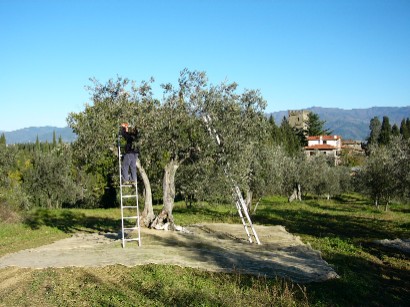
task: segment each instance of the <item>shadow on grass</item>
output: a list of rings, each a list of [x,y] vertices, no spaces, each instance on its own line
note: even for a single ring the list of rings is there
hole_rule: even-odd
[[[379,211],[363,207],[363,205],[348,201],[334,204],[311,199],[299,204],[288,204],[267,201],[251,219],[256,223],[270,225],[284,225],[289,232],[301,235],[306,235],[320,239],[325,237],[334,238],[333,242],[346,242],[349,246],[352,242],[356,247],[345,246],[351,250],[339,251],[343,246],[330,247],[326,254],[325,260],[330,263],[341,277],[337,280],[332,280],[325,283],[311,284],[307,285],[309,300],[314,304],[326,301],[325,305],[396,306],[406,306],[410,298],[410,271],[405,268],[400,269],[398,265],[394,266],[386,258],[390,257],[393,261],[403,261],[403,266],[409,257],[400,251],[385,248],[373,242],[378,239],[387,239],[406,238],[410,236],[408,222],[393,219],[390,215],[384,220],[384,214]]]
[[[324,306],[405,306],[409,300],[409,282],[410,278],[408,270],[400,270],[382,262],[376,262],[351,254],[347,255],[342,252],[335,251],[327,256],[327,260],[341,277],[338,279],[334,279],[323,282],[312,282],[305,284],[310,304]],[[269,261],[256,257],[256,251],[252,254],[251,250],[258,250],[258,246],[253,246],[236,241],[238,248],[234,249],[227,249],[219,242],[208,241],[199,243],[194,237],[179,241],[174,238],[163,237],[159,234],[153,236],[156,241],[161,241],[164,247],[177,245],[181,247],[182,253],[185,248],[191,251],[196,250],[194,254],[186,253],[186,257],[191,257],[195,262],[214,263],[221,269],[226,269],[232,273],[249,274],[244,272],[251,272],[258,277],[266,274],[267,279],[274,280],[277,276],[285,280],[290,279],[297,283],[303,282],[307,272],[312,273],[311,269],[301,270],[290,258],[288,262],[276,261],[270,266]],[[217,236],[217,233],[211,233],[210,236]],[[259,247],[266,249],[266,245]],[[265,251],[269,254],[269,248]]]
[[[308,283],[314,281],[322,281],[337,277],[333,270],[315,253],[303,246],[294,246],[290,249],[284,248],[278,249],[278,244],[276,243],[261,245],[252,244],[243,238],[241,239],[221,231],[216,231],[209,229],[205,229],[206,234],[197,236],[183,233],[171,236],[164,236],[160,233],[156,234],[150,234],[150,241],[155,242],[165,249],[178,247],[178,253],[183,254],[185,259],[190,259],[182,261],[186,265],[211,270],[257,276],[273,279],[278,277],[298,283]],[[174,260],[170,256],[170,264]],[[195,230],[199,231],[200,227]]]
[[[312,208],[317,209],[332,211],[339,212],[344,212],[349,213],[363,211],[371,213],[379,214],[381,211],[375,207],[363,206],[367,204],[361,203],[357,203],[341,202],[337,204],[339,205],[335,205],[333,200],[331,201],[326,201],[310,200],[308,201],[304,201],[304,204]]]
[[[38,209],[38,210],[31,212],[25,219],[24,223],[33,229],[37,229],[44,225],[45,226],[54,227],[66,233],[73,233],[79,231],[92,232],[96,232],[100,231],[105,232],[112,232],[117,231],[121,224],[119,219],[106,218],[91,216],[87,216],[83,213],[79,212],[74,212],[71,210],[56,210]]]
[[[221,207],[205,206],[198,206],[186,207],[176,206],[173,210],[173,214],[180,214],[184,216],[196,216],[205,217],[210,220],[217,222],[223,222],[227,221],[227,218],[236,217],[238,214],[234,206],[225,206],[222,210]]]
[[[401,228],[392,221],[384,220],[370,217],[360,217],[347,214],[345,215],[334,215],[328,212],[319,213],[310,211],[305,209],[288,209],[280,208],[274,209],[266,207],[260,209],[257,215],[253,216],[252,219],[255,223],[267,225],[284,225],[290,232],[300,234],[305,234],[318,237],[332,237],[349,238],[354,241],[363,240],[365,241],[379,239],[391,239],[408,237],[409,233],[408,229]]]
[[[352,255],[344,255],[339,253],[335,253],[329,257],[328,261],[332,263],[341,278],[336,280],[331,280],[325,283],[313,283],[307,285],[307,289],[309,300],[313,305],[319,302],[325,303],[325,305],[336,306],[407,306],[410,299],[410,293],[408,290],[410,286],[410,275],[408,270],[401,270],[382,263],[377,263]]]
[[[410,213],[410,206],[406,207],[407,206],[403,206],[396,208],[391,208],[390,206],[390,210],[397,212],[409,214],[407,213]]]

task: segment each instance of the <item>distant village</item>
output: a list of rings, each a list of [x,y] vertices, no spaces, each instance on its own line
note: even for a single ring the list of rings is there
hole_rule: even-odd
[[[316,155],[325,155],[334,158],[336,164],[340,164],[340,157],[343,149],[346,153],[364,154],[364,150],[361,141],[353,140],[343,140],[342,136],[338,135],[320,135],[310,136],[307,137],[308,144],[304,148],[307,158]],[[288,123],[293,128],[305,131],[308,130],[307,124],[310,111],[302,110],[288,110]]]

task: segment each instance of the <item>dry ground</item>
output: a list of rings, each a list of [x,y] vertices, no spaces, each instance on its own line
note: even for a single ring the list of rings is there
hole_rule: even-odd
[[[25,250],[0,258],[0,269],[8,267],[28,268],[65,267],[99,267],[114,264],[120,264],[131,266],[153,263],[158,264],[170,264],[207,270],[227,272],[234,271],[270,277],[280,276],[301,283],[322,281],[338,277],[337,273],[321,258],[320,253],[304,243],[298,238],[289,233],[281,226],[255,226],[262,245],[250,244],[247,240],[246,234],[242,225],[230,224],[209,224],[191,225],[185,231],[177,232],[141,229],[141,246],[136,242],[128,242],[123,249],[118,234],[106,233],[95,234],[77,233],[70,238],[61,240],[38,248]]]

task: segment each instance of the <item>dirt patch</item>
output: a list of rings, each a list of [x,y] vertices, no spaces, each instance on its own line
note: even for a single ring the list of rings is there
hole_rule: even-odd
[[[0,268],[13,266],[27,268],[68,267],[95,267],[116,264],[131,266],[153,263],[158,264],[170,264],[196,268],[212,271],[229,272],[234,271],[249,274],[271,277],[278,276],[288,278],[299,283],[322,281],[339,277],[337,273],[321,258],[320,253],[304,243],[297,237],[290,234],[281,226],[259,226],[255,227],[262,245],[258,245],[249,243],[242,225],[230,224],[198,224],[187,227],[185,232],[162,231],[147,229],[141,229],[141,246],[136,242],[127,242],[125,248],[122,248],[121,239],[117,234],[108,233],[92,234],[78,233],[69,238],[58,241],[38,248],[25,250],[0,258]]]

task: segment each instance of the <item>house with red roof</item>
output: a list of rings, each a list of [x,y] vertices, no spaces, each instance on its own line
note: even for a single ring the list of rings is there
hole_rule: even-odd
[[[318,136],[307,136],[308,144],[305,148],[305,152],[308,157],[316,155],[325,155],[334,158],[336,165],[339,161],[339,158],[341,154],[342,148],[342,141],[341,136],[335,135],[322,135]]]

